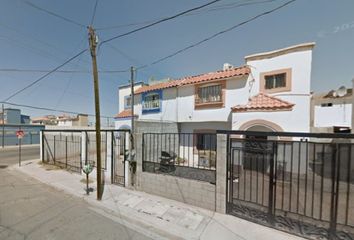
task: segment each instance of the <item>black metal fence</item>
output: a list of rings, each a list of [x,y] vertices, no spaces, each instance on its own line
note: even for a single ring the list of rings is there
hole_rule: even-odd
[[[174,176],[215,183],[216,175],[216,150],[217,146],[215,133],[143,133],[143,171],[152,173],[173,175]]]
[[[44,163],[52,164],[64,168],[74,172],[81,173],[83,164],[90,163],[97,167],[96,135],[94,130],[43,130],[42,147],[42,159]],[[101,176],[104,183],[105,175],[110,174],[112,183],[122,185],[124,186],[125,178],[125,164],[128,145],[129,130],[101,130],[101,156],[102,170]],[[109,166],[111,171],[107,173]]]
[[[43,162],[53,164],[67,169],[76,172],[81,173],[82,168],[82,164],[81,153],[82,143],[81,132],[49,132],[43,131],[42,148]]]
[[[113,146],[112,150],[112,154],[113,158],[111,172],[111,182],[118,185],[125,186],[125,165],[127,158],[128,154],[129,132],[114,132],[111,145]]]
[[[227,212],[246,219],[282,230],[291,232],[312,239],[354,239],[354,153],[354,135],[346,134],[318,134],[250,132],[234,131],[232,132],[223,132],[228,134],[228,156],[227,168],[228,176]]]

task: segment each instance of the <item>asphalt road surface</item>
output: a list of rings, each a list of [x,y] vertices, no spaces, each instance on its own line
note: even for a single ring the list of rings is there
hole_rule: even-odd
[[[17,147],[5,147],[3,150],[0,146],[0,165],[12,165],[18,163],[19,159],[19,148]],[[21,149],[21,158],[23,161],[28,160],[39,159],[40,157],[40,149],[39,145],[36,145],[32,146],[23,146]]]
[[[79,198],[73,197],[35,180],[16,170],[12,170],[8,168],[0,169],[0,240],[20,240],[24,239],[33,240],[96,240],[100,239],[105,240],[139,240],[152,239],[142,233],[124,225],[114,221],[110,218],[102,215],[91,206]]]

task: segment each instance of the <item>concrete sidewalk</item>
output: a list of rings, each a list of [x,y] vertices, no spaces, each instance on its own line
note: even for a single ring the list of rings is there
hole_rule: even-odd
[[[120,222],[132,224],[161,236],[161,239],[191,239],[212,240],[216,239],[255,240],[259,239],[266,240],[280,240],[287,239],[291,240],[302,239],[289,234],[256,224],[232,216],[217,213],[175,201],[141,192],[132,190],[114,185],[106,184],[102,201],[96,201],[96,191],[86,196],[85,187],[85,175],[81,175],[41,165],[39,161],[28,161],[23,163],[22,167],[12,166],[11,169],[23,172],[42,182],[52,186],[58,189],[82,198],[96,208],[92,209],[107,217]],[[90,186],[96,189],[95,183],[91,183]]]

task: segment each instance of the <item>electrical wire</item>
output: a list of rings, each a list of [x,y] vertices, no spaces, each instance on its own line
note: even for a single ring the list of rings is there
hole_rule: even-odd
[[[156,64],[173,57],[179,54],[197,46],[202,44],[215,38],[219,36],[235,29],[266,15],[270,14],[285,7],[290,4],[298,0],[291,0],[277,7],[265,12],[259,14],[233,26],[212,35],[202,40],[190,45],[171,54],[161,58],[149,64],[146,64],[136,68],[138,69],[142,69]]]
[[[231,3],[219,5],[212,8],[202,10],[182,15],[185,16],[191,16],[201,14],[207,12],[218,11],[228,9],[232,9],[245,6],[251,5],[255,5],[277,1],[278,0],[266,0],[262,1],[253,2],[235,3]],[[133,26],[137,26],[147,24],[149,24],[163,19],[167,17],[159,17],[161,18],[157,18],[140,22],[131,23],[116,25],[115,26],[103,27],[96,28],[97,31],[108,30],[121,28]]]
[[[54,112],[66,113],[71,114],[83,114],[85,113],[79,112],[65,110],[55,109],[45,107],[41,107],[30,105],[20,104],[6,101],[2,101],[1,104],[5,104],[13,106],[28,108],[32,109],[41,110],[49,111]],[[113,118],[115,117],[101,115],[100,117],[103,118]],[[86,115],[94,117],[96,115],[94,114],[88,114]]]
[[[212,1],[207,3],[181,12],[172,16],[168,17],[162,19],[147,25],[127,32],[110,38],[105,40],[100,43],[100,45],[102,45],[106,43],[125,36],[129,35],[134,33],[151,27],[164,22],[167,21],[171,20],[186,14],[200,9],[206,7],[215,3],[218,2],[223,1],[221,0],[214,0]]]
[[[80,52],[67,60],[63,63],[55,68],[49,72],[45,74],[39,78],[28,85],[12,94],[3,101],[5,102],[9,100],[15,96],[21,93],[27,89],[31,87],[39,82],[44,79],[51,74],[55,72],[59,69],[67,64],[87,51],[87,49],[85,49]]]
[[[86,26],[85,25],[68,18],[53,12],[38,6],[28,1],[23,1],[24,3],[33,8],[46,13],[61,19],[65,21],[73,24],[78,26],[86,28]]]
[[[39,69],[28,69],[10,68],[2,68],[1,70],[0,68],[0,72],[5,72],[24,73],[46,73],[51,72],[51,70]],[[88,71],[80,70],[57,70],[56,73],[60,73],[71,74],[71,73],[86,74],[91,73],[91,71],[87,70]],[[100,70],[97,72],[105,74],[110,74],[126,72],[128,71],[124,70]]]

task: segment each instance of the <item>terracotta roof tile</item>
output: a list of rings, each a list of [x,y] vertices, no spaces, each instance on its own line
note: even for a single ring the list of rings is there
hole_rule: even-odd
[[[295,105],[291,103],[275,97],[273,97],[263,93],[260,93],[252,97],[246,105],[238,105],[234,107],[232,107],[232,111],[235,112],[240,112],[266,110],[289,110]]]
[[[248,75],[250,72],[250,68],[247,66],[241,66],[243,67],[238,67],[226,70],[222,70],[214,72],[199,75],[195,76],[186,77],[181,79],[160,83],[148,86],[144,86],[140,88],[135,91],[135,94],[139,94],[145,92],[162,89],[181,86],[185,85],[194,84],[198,83],[211,81],[215,80],[228,78],[237,76],[241,76]]]
[[[120,112],[120,113],[115,116],[115,118],[125,118],[132,117],[132,114],[130,109],[127,109]]]
[[[139,94],[145,92],[157,90],[162,89],[174,87],[178,86],[180,84],[180,80],[174,80],[166,82],[150,85],[144,86],[140,88],[135,91],[135,94]]]
[[[250,73],[250,68],[246,66],[241,66],[243,67],[239,67],[226,70],[220,70],[220,71],[203,74],[197,76],[187,77],[183,79],[182,80],[181,85],[185,85],[198,83],[227,78],[238,76],[242,76],[247,75]]]

